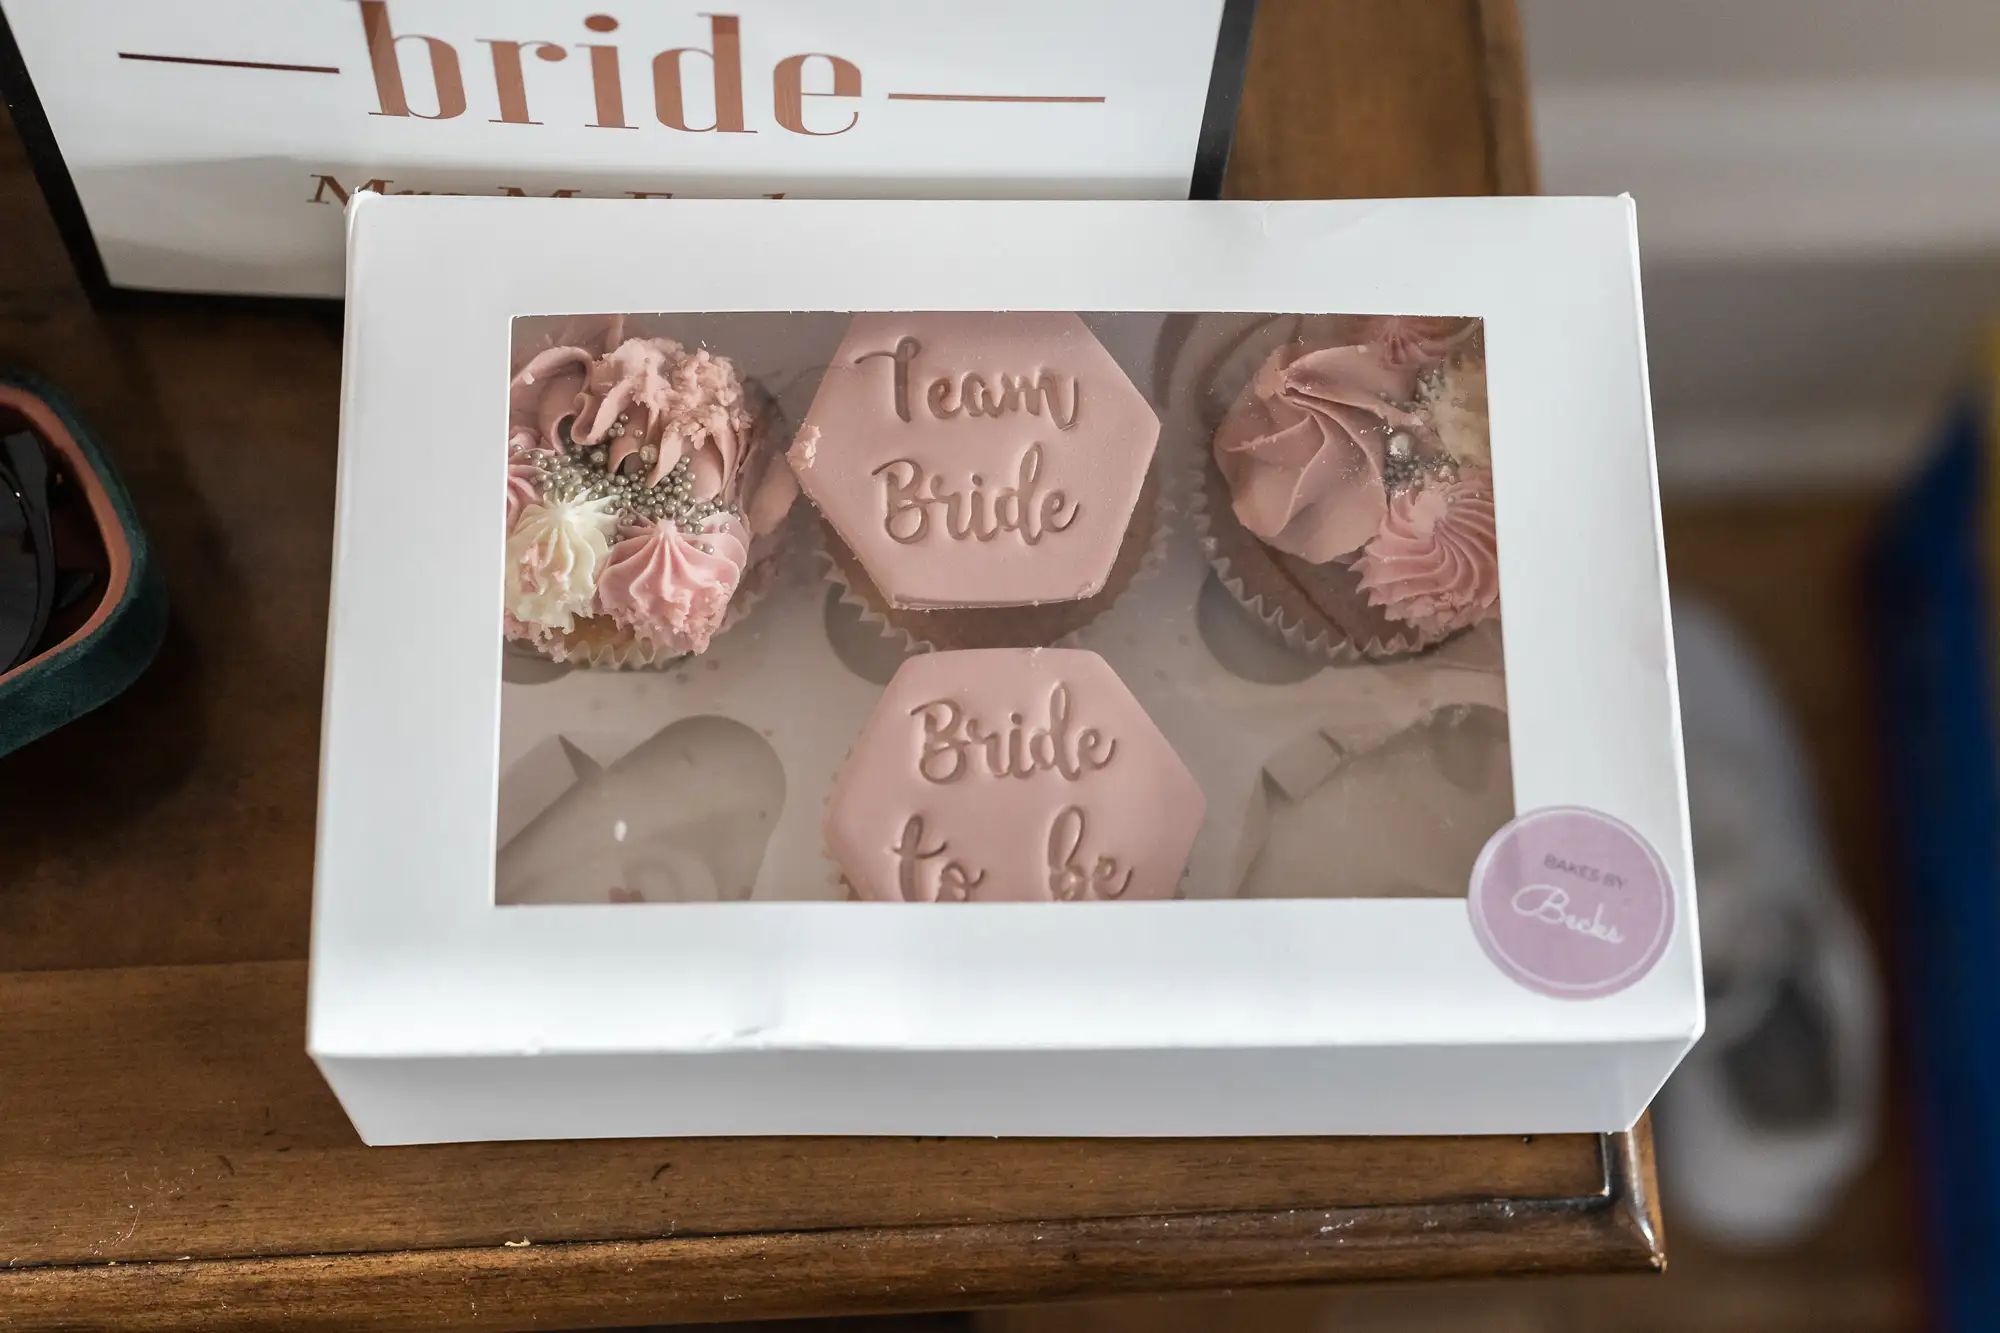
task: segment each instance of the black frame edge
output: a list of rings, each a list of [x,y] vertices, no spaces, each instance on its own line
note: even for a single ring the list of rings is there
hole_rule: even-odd
[[[1191,200],[1220,199],[1235,136],[1258,0],[1225,0],[1217,35],[1216,49],[1188,195]]]
[[[114,294],[86,214],[4,11],[0,6],[0,99],[6,103],[39,185],[80,280],[93,304],[105,304]]]

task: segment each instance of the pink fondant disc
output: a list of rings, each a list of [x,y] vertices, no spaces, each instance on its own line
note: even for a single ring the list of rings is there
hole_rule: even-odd
[[[1575,807],[1550,807],[1516,817],[1490,839],[1473,868],[1468,905],[1474,930],[1484,950],[1513,980],[1549,996],[1582,999],[1614,994],[1638,982],[1660,961],[1673,932],[1675,912],[1671,880],[1659,854],[1633,828],[1601,812]]]

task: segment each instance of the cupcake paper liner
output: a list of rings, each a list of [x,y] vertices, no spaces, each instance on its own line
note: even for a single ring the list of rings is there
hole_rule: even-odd
[[[1326,617],[1324,629],[1318,629],[1293,616],[1272,596],[1253,586],[1223,549],[1214,529],[1217,523],[1236,523],[1235,515],[1219,516],[1213,506],[1227,501],[1211,493],[1219,481],[1209,451],[1205,447],[1186,475],[1192,492],[1186,511],[1208,562],[1225,588],[1294,650],[1341,666],[1406,657],[1434,648],[1445,640],[1428,640],[1416,629],[1384,639],[1377,636],[1360,643]],[[1244,540],[1260,542],[1246,530]]]

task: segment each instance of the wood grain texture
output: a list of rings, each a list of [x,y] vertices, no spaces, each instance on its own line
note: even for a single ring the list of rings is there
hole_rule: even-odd
[[[1661,1254],[1646,1138],[1193,1141],[711,1140],[362,1148],[301,1049],[339,366],[338,321],[309,315],[93,313],[82,300],[12,135],[0,131],[0,359],[41,371],[70,392],[110,446],[154,539],[174,603],[174,628],[156,666],[123,698],[0,763],[0,1252],[0,1328],[515,1328],[953,1306],[1115,1292],[1355,1278],[1658,1266]],[[1526,188],[1531,177],[1505,0],[1264,0],[1231,185],[1237,195],[1443,194]]]
[[[1301,1281],[1570,1272],[1590,1265],[1589,1254],[1633,1242],[1628,1210],[1584,1200],[1531,1206],[1497,1201],[1450,1208],[1370,1208],[1148,1217],[935,1228],[909,1227],[469,1250],[0,1272],[0,1311],[22,1330],[78,1328],[79,1309],[141,1315],[147,1329],[346,1330],[361,1320],[380,1330],[617,1326],[657,1322],[960,1307],[1223,1285],[1242,1288]]]
[[[33,1080],[0,1083],[0,1253],[16,1265],[469,1246],[839,1228],[992,1224],[1055,1218],[1458,1204],[1487,1199],[1596,1198],[1605,1190],[1605,1164],[1591,1136],[1494,1139],[1058,1140],[746,1139],[562,1142],[364,1149],[302,1049],[306,968],[292,962],[0,975],[0,1069],[34,1071]]]
[[[1482,56],[1481,68],[1487,106],[1487,141],[1492,193],[1507,195],[1535,194],[1539,187],[1532,126],[1532,111],[1517,0],[1480,0]]]
[[[528,1327],[956,1306],[1207,1286],[1584,1269],[1656,1263],[1660,1249],[1645,1134],[1610,1138],[1076,1141],[733,1139],[362,1148],[300,1049],[305,968],[278,963],[0,974],[0,1069],[23,1075],[0,1085],[0,1326],[34,1329],[137,1323],[149,1328]]]
[[[1510,0],[1261,0],[1227,193],[1238,198],[1394,197],[1530,192],[1534,181],[1517,16]]]

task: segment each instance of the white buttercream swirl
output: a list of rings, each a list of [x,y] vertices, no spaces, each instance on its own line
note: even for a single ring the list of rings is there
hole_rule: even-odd
[[[592,613],[599,574],[608,556],[616,521],[610,500],[547,499],[522,508],[507,539],[506,611],[525,625],[549,632],[569,632],[576,616]]]

